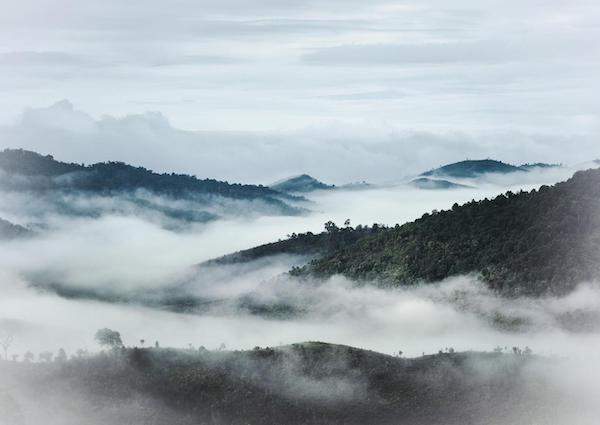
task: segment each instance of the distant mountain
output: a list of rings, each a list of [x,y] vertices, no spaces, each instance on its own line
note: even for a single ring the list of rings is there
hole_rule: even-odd
[[[344,184],[340,186],[335,187],[340,190],[363,190],[370,189],[374,187],[375,186],[365,181],[358,181],[356,182],[355,182]]]
[[[421,177],[410,181],[410,185],[420,189],[435,190],[457,189],[464,188],[469,188],[470,186],[460,184],[452,182],[447,180],[441,179],[434,179],[426,177]]]
[[[159,174],[142,167],[136,167],[120,162],[99,163],[87,166],[80,164],[59,162],[50,155],[41,155],[35,152],[18,149],[8,149],[0,152],[0,188],[4,190],[37,192],[43,196],[49,194],[59,203],[62,211],[73,212],[74,206],[66,204],[63,198],[52,195],[56,193],[68,194],[81,193],[102,196],[120,196],[122,200],[137,209],[152,209],[161,214],[177,220],[205,221],[213,219],[222,214],[237,211],[290,215],[301,214],[304,210],[292,204],[304,199],[280,192],[261,185],[233,184],[212,179],[199,179],[190,175],[170,173]],[[174,200],[191,201],[195,205],[187,205],[159,202],[151,196],[165,197]],[[246,201],[251,201],[251,205],[240,205]],[[139,195],[141,190],[147,195]]]
[[[8,149],[0,152],[0,169],[10,175],[53,178],[53,180],[45,180],[27,181],[23,183],[26,189],[70,188],[92,191],[100,191],[145,189],[156,193],[176,196],[194,194],[211,194],[234,198],[253,199],[260,198],[272,200],[282,197],[280,193],[261,185],[232,184],[212,179],[199,179],[193,176],[183,174],[167,173],[159,174],[142,167],[136,167],[120,162],[112,162],[98,163],[87,166],[78,164],[61,162],[56,160],[50,155],[44,156],[34,152],[18,149],[12,150]]]
[[[505,163],[497,160],[486,159],[484,160],[467,160],[445,165],[441,167],[422,173],[421,176],[432,177],[470,178],[476,178],[482,175],[491,173],[504,174],[519,172],[528,172],[537,169],[549,169],[562,167],[562,164],[538,163],[529,163],[517,166]]]
[[[488,159],[483,160],[467,160],[450,164],[422,173],[421,176],[432,177],[474,178],[475,178],[484,174],[494,173],[505,174],[516,172],[524,172],[525,170],[519,167],[499,161]]]
[[[29,236],[33,233],[30,230],[22,226],[11,223],[10,222],[0,218],[0,240],[6,240],[15,239],[23,237]]]
[[[562,164],[537,163],[528,163],[526,164],[521,165],[518,167],[524,170],[529,171],[536,169],[544,169],[561,168]]]
[[[298,176],[292,177],[275,183],[270,186],[270,188],[283,193],[305,193],[317,190],[327,190],[334,189],[336,186],[326,184],[306,174],[303,174]]]

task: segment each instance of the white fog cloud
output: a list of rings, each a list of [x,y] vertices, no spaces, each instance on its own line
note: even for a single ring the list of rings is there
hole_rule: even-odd
[[[0,127],[0,148],[19,147],[53,155],[59,160],[79,163],[118,160],[164,172],[182,172],[194,174],[201,178],[214,178],[236,182],[269,184],[292,175],[308,173],[329,183],[342,184],[356,181],[395,182],[446,163],[468,159],[492,158],[518,164],[526,162],[547,162],[574,165],[600,157],[600,150],[594,136],[579,134],[543,134],[512,131],[485,132],[427,131],[406,130],[392,125],[382,129],[374,126],[336,124],[311,126],[300,130],[281,132],[193,132],[176,129],[162,113],[154,112],[96,119],[65,100],[43,108],[27,108],[15,123]],[[365,96],[354,94],[349,99]]]

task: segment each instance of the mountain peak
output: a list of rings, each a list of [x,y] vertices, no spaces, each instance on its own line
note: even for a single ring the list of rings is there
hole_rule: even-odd
[[[445,165],[426,172],[421,174],[421,176],[441,176],[459,178],[474,178],[484,174],[493,173],[507,174],[514,172],[525,172],[526,170],[519,167],[496,160],[490,159],[485,159],[481,160],[466,160]]]
[[[281,180],[269,186],[273,189],[282,192],[303,193],[319,190],[327,190],[332,189],[336,186],[326,184],[307,174],[303,174],[282,180]]]

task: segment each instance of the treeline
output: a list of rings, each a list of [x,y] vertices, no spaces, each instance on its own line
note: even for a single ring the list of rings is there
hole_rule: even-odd
[[[342,228],[331,221],[325,223],[323,232],[319,233],[308,232],[304,233],[292,233],[285,239],[244,250],[203,263],[203,265],[211,265],[243,263],[271,256],[285,254],[289,255],[316,256],[325,254],[350,245],[365,237],[374,235],[387,230],[385,225],[375,223],[370,226],[359,225],[355,227],[351,226],[350,220],[346,220]]]
[[[22,388],[11,401],[8,414],[24,423],[34,409],[37,417],[48,411],[62,416],[62,423],[166,423],[174,425],[206,423],[253,424],[275,423],[296,424],[382,424],[395,423],[398,419],[411,424],[451,424],[482,423],[485,417],[515,412],[537,416],[547,411],[546,392],[530,394],[530,385],[541,385],[543,381],[524,373],[532,361],[541,359],[521,353],[457,353],[448,348],[438,354],[409,359],[346,346],[309,342],[274,348],[257,348],[246,351],[212,351],[201,349],[121,348],[68,361],[34,364],[0,362],[4,385],[10,388],[18,385]],[[34,400],[26,409],[20,407],[21,399]]]

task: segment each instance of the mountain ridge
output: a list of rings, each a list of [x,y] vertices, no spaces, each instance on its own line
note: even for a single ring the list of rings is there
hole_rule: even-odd
[[[191,221],[204,222],[217,218],[220,214],[209,210],[212,204],[218,206],[225,211],[234,209],[219,206],[218,200],[247,201],[252,202],[246,207],[267,214],[298,215],[307,211],[296,204],[307,201],[304,198],[276,191],[265,186],[234,183],[212,179],[200,179],[191,175],[171,173],[157,173],[143,167],[137,167],[121,162],[105,162],[88,165],[57,161],[52,155],[44,155],[31,151],[20,149],[6,149],[0,152],[0,188],[10,191],[42,193],[53,193],[58,192],[90,194],[105,196],[126,195],[127,201],[133,203],[135,208],[149,208],[176,220],[189,218]],[[137,191],[145,191],[152,194],[179,200],[191,200],[199,205],[190,210],[151,202],[147,196],[135,196]],[[198,209],[209,208],[205,212]]]
[[[378,280],[393,285],[399,285],[439,281],[454,275],[476,273],[492,288],[508,295],[526,294],[535,295],[570,292],[579,282],[600,278],[600,216],[595,212],[600,211],[600,169],[591,169],[577,172],[567,181],[528,192],[507,192],[492,199],[474,200],[460,206],[456,204],[449,210],[427,213],[415,221],[389,228],[374,224],[375,230],[362,227],[338,227],[330,222],[326,224],[326,231],[320,234],[294,234],[289,239],[260,246],[221,258],[221,262],[245,262],[281,253],[313,256],[313,260],[304,266],[291,270],[292,274],[326,277],[337,274],[360,280]]]
[[[283,193],[305,193],[317,190],[330,190],[335,188],[335,185],[329,185],[318,180],[307,174],[300,174],[300,175],[289,177],[269,185],[270,188]]]

